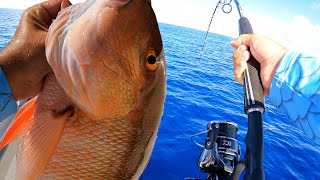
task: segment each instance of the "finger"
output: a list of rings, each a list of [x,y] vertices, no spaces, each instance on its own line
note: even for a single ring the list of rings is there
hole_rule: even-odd
[[[245,45],[241,45],[235,50],[234,54],[233,59],[236,63],[242,61],[247,61],[249,59],[248,54],[249,50],[248,52],[248,47]]]
[[[256,35],[252,34],[244,34],[240,35],[236,40],[230,42],[231,46],[235,48],[237,48],[241,45],[245,45],[249,47],[252,45]]]
[[[235,73],[234,71],[235,80],[239,83],[243,85],[244,84],[243,79],[243,74],[247,67],[247,63],[244,61],[243,61],[237,65],[239,67],[235,67]]]
[[[235,48],[237,49],[241,44],[236,40],[234,40],[230,42],[230,45]]]
[[[51,20],[56,18],[58,14],[59,11],[66,8],[67,7],[71,5],[72,5],[70,1],[68,0],[51,0],[41,3],[41,5],[47,12],[50,15],[51,19]]]
[[[233,58],[234,73],[236,81],[242,84],[243,84],[243,77],[242,75],[245,70],[247,67],[247,61],[249,60],[250,54],[248,50],[248,47],[244,45],[241,45],[236,49],[234,53]]]
[[[61,10],[62,10],[72,5],[72,3],[68,0],[63,0],[61,4]]]
[[[50,0],[41,3],[29,8],[24,12],[25,18],[30,18],[34,20],[32,22],[40,23],[39,24],[46,29],[48,29],[52,22],[57,16],[60,10],[65,8],[71,4],[69,0]]]

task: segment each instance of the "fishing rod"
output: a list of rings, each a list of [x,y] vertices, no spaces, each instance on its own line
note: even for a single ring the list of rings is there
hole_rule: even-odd
[[[240,154],[240,147],[236,138],[236,135],[238,128],[237,124],[229,121],[213,121],[207,124],[207,131],[197,134],[191,137],[192,141],[195,136],[206,133],[207,135],[204,146],[194,141],[199,146],[204,147],[198,161],[198,166],[201,171],[210,175],[204,180],[212,180],[221,179],[226,180],[239,178],[243,170],[246,169],[245,180],[264,180],[265,177],[263,168],[264,140],[262,116],[265,110],[263,89],[260,74],[260,64],[252,55],[247,63],[249,67],[243,72],[244,82],[244,111],[248,118],[248,129],[245,140],[246,148],[245,156],[243,160],[239,160]],[[234,0],[240,17],[238,21],[239,27],[239,35],[246,34],[254,34],[249,20],[243,15],[243,12],[238,0]],[[218,7],[222,4],[222,11],[227,14],[232,11],[231,0],[219,0],[211,19],[208,30],[209,31],[212,20]],[[186,178],[186,180],[201,180],[196,178]],[[207,33],[205,39],[206,41]]]

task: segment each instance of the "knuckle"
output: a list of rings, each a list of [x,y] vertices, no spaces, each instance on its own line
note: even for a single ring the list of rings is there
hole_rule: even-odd
[[[233,60],[236,61],[237,60],[239,55],[238,56],[238,51],[236,49],[233,54]]]
[[[31,17],[35,14],[36,14],[39,9],[39,4],[32,6],[28,8],[23,12],[22,17],[26,18],[30,18]]]
[[[234,62],[236,60],[236,56],[234,52],[233,57]]]
[[[23,18],[27,18],[31,16],[29,15],[31,15],[33,10],[32,7],[30,7],[24,11],[22,15]]]
[[[235,79],[237,80],[238,79],[238,75],[235,70],[234,75]]]

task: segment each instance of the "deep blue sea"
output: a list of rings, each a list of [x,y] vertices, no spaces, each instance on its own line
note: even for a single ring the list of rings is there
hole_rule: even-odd
[[[231,38],[211,33],[209,35],[201,60],[198,60],[204,38],[206,32],[167,24],[160,23],[160,27],[165,49],[167,64],[167,94],[163,116],[154,150],[149,163],[141,179],[146,180],[181,180],[187,177],[207,177],[197,169],[197,162],[202,149],[194,144],[190,139],[192,135],[205,130],[208,122],[212,120],[231,120],[239,125],[238,138],[241,148],[243,157],[245,149],[244,141],[247,129],[247,118],[243,111],[243,87],[234,81],[232,61],[233,50],[229,44]],[[296,179],[320,179],[320,145],[305,136],[294,124],[288,120],[276,109],[270,105],[266,98],[266,112],[263,117],[265,137],[264,166],[266,179],[272,179],[276,180],[283,179],[287,180]],[[21,15],[21,10],[0,9],[0,49],[4,48],[13,36]],[[204,139],[198,139],[202,144]]]

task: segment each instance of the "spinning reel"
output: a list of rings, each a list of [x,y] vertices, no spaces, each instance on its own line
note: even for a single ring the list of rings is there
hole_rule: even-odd
[[[243,160],[239,161],[240,153],[240,148],[236,138],[236,134],[238,129],[237,124],[226,121],[213,121],[208,124],[206,133],[208,133],[204,146],[197,144],[204,148],[199,158],[198,164],[199,170],[210,175],[205,180],[212,180],[221,179],[225,180],[234,179],[238,179],[242,171],[246,168],[246,173],[244,177],[247,180],[264,180],[263,159],[263,136],[262,115],[265,109],[264,104],[264,97],[262,85],[260,77],[260,65],[252,55],[248,62],[248,68],[243,72],[244,82],[244,111],[248,116],[248,130],[245,141],[246,145],[246,152]],[[249,20],[243,16],[242,10],[238,0],[234,0],[237,7],[240,18],[239,21],[239,34],[254,34]],[[220,5],[222,5],[222,11],[227,14],[232,11],[231,0],[219,0],[213,13],[205,39],[205,41],[209,31],[213,16]],[[200,180],[195,178],[187,178],[184,180]],[[200,133],[199,133],[193,137],[204,133]]]
[[[213,121],[207,124],[207,131],[194,135],[191,139],[201,134],[208,133],[204,143],[204,146],[194,141],[198,146],[203,147],[203,150],[199,158],[198,163],[198,168],[203,172],[209,175],[207,180],[226,179],[232,179],[234,172],[239,160],[240,156],[240,147],[236,138],[238,127],[235,123],[227,121]],[[196,180],[193,178],[186,178],[189,180]]]

